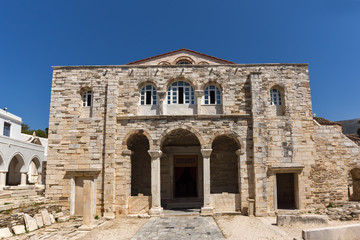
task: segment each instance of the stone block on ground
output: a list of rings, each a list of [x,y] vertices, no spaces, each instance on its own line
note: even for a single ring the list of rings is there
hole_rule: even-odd
[[[56,220],[61,217],[64,216],[63,212],[57,212],[59,213],[55,213],[54,216]]]
[[[46,209],[42,209],[44,210],[41,210],[41,214],[43,221],[44,225],[47,226],[51,225],[51,221],[48,211]]]
[[[307,230],[303,230],[302,232],[302,236],[304,240],[358,240],[360,235],[360,224],[355,224],[351,225],[339,226],[323,228]]]
[[[327,224],[328,222],[328,218],[327,216],[317,215],[277,215],[276,220],[277,218],[277,225],[282,226],[286,225],[303,224]]]
[[[0,239],[1,239],[7,238],[12,236],[14,235],[10,232],[9,228],[5,227],[7,228],[1,228],[0,231]]]
[[[40,227],[40,228],[44,226],[43,219],[42,220],[42,215],[40,214],[36,214],[34,217],[36,221],[38,227]]]
[[[25,226],[28,231],[33,231],[38,229],[38,226],[36,220],[29,215],[28,214],[24,214],[24,216]]]
[[[51,214],[49,214],[50,220],[52,225],[53,224],[56,222],[54,216]]]
[[[69,220],[70,218],[70,216],[61,216],[63,217],[59,217],[58,220],[60,222],[65,222]]]
[[[23,225],[15,225],[17,226],[12,226],[12,228],[13,232],[17,235],[18,234],[22,234],[26,232],[25,230],[25,226]]]

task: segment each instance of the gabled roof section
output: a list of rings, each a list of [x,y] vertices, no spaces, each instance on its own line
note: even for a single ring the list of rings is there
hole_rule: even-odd
[[[128,64],[125,65],[163,65],[161,64],[168,65],[173,65],[177,63],[177,61],[182,60],[180,59],[189,60],[193,64],[197,64],[201,65],[210,64],[210,65],[215,64],[235,64],[235,63],[222,59],[205,54],[184,48],[177,50],[158,55],[143,59],[128,63]]]
[[[337,122],[334,122],[324,118],[320,117],[313,117],[316,122],[317,122],[321,125],[335,125],[342,126],[342,124]]]

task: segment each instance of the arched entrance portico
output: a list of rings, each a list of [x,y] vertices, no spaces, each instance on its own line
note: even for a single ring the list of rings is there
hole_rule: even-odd
[[[17,185],[26,185],[26,174],[25,172],[21,172],[23,169],[25,164],[24,163],[23,157],[19,154],[16,154],[11,158],[10,163],[8,167],[8,171],[6,177],[6,185],[14,186]]]
[[[160,161],[161,175],[161,204],[165,209],[200,208],[203,204],[203,165],[200,142],[196,135],[189,130],[178,128],[167,133],[162,140],[161,148],[162,154]]]

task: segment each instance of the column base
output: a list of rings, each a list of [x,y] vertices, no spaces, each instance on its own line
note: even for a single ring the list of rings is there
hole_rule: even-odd
[[[108,220],[112,220],[115,219],[115,214],[113,213],[107,212],[109,213],[104,213],[103,217]]]
[[[95,225],[83,225],[78,228],[80,231],[91,231],[94,227],[95,229]]]
[[[160,216],[162,214],[163,210],[163,208],[161,207],[153,207],[155,208],[151,208],[149,211],[149,215],[152,216]]]
[[[209,216],[213,215],[213,208],[209,206],[205,207],[203,207],[202,206],[201,211],[200,215],[203,216]]]

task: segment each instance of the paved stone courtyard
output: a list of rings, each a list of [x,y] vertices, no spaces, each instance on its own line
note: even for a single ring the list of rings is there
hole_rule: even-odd
[[[133,240],[151,239],[152,240],[183,239],[187,239],[191,240],[196,239],[225,239],[222,233],[216,223],[212,217],[198,217],[169,217],[151,218],[136,234],[132,239]]]

